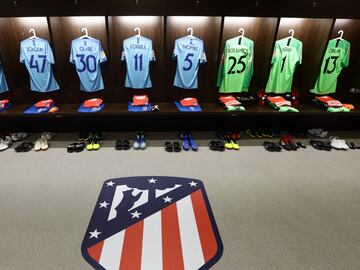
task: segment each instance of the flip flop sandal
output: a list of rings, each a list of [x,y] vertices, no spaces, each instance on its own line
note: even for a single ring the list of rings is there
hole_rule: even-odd
[[[315,149],[320,150],[330,151],[332,150],[332,146],[328,143],[322,142],[324,141],[316,140],[310,140],[310,143]]]
[[[283,139],[283,137],[279,142],[279,143],[283,149],[285,149],[287,151],[291,151],[292,149],[291,145],[287,142],[288,141]]]
[[[71,144],[67,146],[67,152],[69,153],[73,153],[74,152],[76,147],[76,143],[71,143]]]
[[[217,144],[218,150],[222,152],[226,150],[225,149],[224,142],[222,141],[218,141],[216,142]]]
[[[166,143],[165,141],[165,151],[168,152],[173,152],[174,151],[172,143],[167,141]]]
[[[297,146],[303,148],[307,148],[305,144],[300,141],[299,140],[296,144]]]
[[[24,143],[21,143],[14,148],[16,152],[23,152],[24,147],[23,144]]]
[[[25,142],[24,141],[23,146],[22,152],[29,152],[34,146],[35,145],[31,142]]]
[[[264,142],[264,146],[267,151],[274,152],[278,152],[282,151],[281,145],[280,147],[278,144],[272,142],[266,141]]]
[[[173,144],[174,152],[181,152],[181,147],[179,142],[174,142]]]
[[[124,150],[129,150],[131,148],[129,140],[124,140],[122,141],[123,149]]]
[[[219,147],[218,146],[217,141],[210,141],[209,148],[214,151],[219,151]]]
[[[83,142],[79,143],[76,143],[75,150],[76,153],[79,153],[83,151],[85,147],[85,143]]]
[[[117,140],[116,142],[115,149],[118,150],[123,150],[123,141],[121,140]]]

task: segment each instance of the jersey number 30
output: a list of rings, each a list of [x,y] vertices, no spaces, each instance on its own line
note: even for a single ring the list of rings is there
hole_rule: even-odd
[[[91,73],[94,73],[96,70],[96,59],[94,55],[89,55],[85,56],[84,54],[76,54],[76,57],[78,57],[80,62],[82,66],[82,67],[77,69],[78,72],[83,72],[87,70]]]

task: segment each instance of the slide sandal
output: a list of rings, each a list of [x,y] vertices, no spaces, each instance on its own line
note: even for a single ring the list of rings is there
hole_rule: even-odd
[[[307,148],[305,144],[303,142],[299,141],[296,143],[297,146],[303,148]]]
[[[267,141],[265,141],[264,144],[264,146],[267,151],[274,152],[280,152],[282,151],[282,147],[276,143]]]
[[[123,150],[123,141],[121,140],[117,140],[115,145],[115,149],[118,150]]]
[[[332,150],[332,146],[328,143],[322,142],[324,141],[316,140],[310,140],[310,143],[315,149],[320,150],[330,151]]]
[[[174,152],[181,152],[181,147],[179,142],[174,142],[173,145]]]
[[[82,152],[85,148],[85,143],[83,142],[79,142],[81,143],[76,143],[75,148],[75,152],[77,153]]]
[[[69,153],[73,153],[74,152],[76,147],[76,143],[72,143],[68,145],[67,148],[67,152]]]
[[[131,148],[129,140],[123,140],[122,142],[123,150],[129,150]]]
[[[165,151],[168,152],[173,152],[174,151],[172,143],[167,141],[166,143],[165,141]]]
[[[222,151],[221,152],[225,151],[225,146],[223,141],[217,141],[216,144],[217,142],[218,151]]]
[[[219,151],[219,149],[217,141],[210,141],[209,148],[214,151]]]

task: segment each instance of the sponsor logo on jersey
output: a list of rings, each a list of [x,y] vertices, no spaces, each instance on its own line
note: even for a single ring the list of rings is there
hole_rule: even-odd
[[[200,269],[205,270],[210,269],[221,257],[223,250],[221,238],[202,182],[195,179],[168,177],[156,177],[135,177],[114,179],[105,181],[100,194],[82,244],[82,253],[86,261],[97,270],[166,270],[181,269],[196,270]]]
[[[35,47],[37,46],[33,47],[26,47],[28,53],[29,52],[43,52],[44,50],[44,48],[40,47]]]
[[[146,50],[147,49],[146,45],[140,44],[130,44],[130,49],[141,49]]]

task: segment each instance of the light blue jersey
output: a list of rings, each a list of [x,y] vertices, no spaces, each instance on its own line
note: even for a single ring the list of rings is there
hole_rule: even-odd
[[[177,66],[176,73],[174,81],[174,86],[187,89],[196,89],[198,86],[198,81],[197,76],[200,64],[207,63],[203,40],[192,36],[187,36],[178,39],[175,41],[175,45],[173,53],[173,59],[177,60]]]
[[[133,88],[137,89],[152,88],[152,83],[150,77],[150,62],[155,61],[155,54],[153,49],[152,42],[150,39],[140,36],[135,36],[124,40],[123,45],[123,50],[121,60],[126,61],[127,71],[125,83],[125,87]]]
[[[0,63],[0,93],[3,93],[8,91],[8,87],[3,70],[1,60]]]
[[[105,53],[101,45],[100,41],[94,38],[79,38],[74,40],[73,40],[71,45],[70,62],[74,64],[76,68],[80,81],[80,90],[87,92],[93,92],[98,91],[104,89],[104,85],[101,73],[101,68],[100,64],[107,61]]]
[[[58,90],[59,86],[53,74],[51,65],[55,63],[52,50],[48,41],[40,38],[30,39],[32,38],[21,41],[20,48],[20,62],[24,63],[30,75],[30,82],[32,91],[44,92],[48,92]]]

